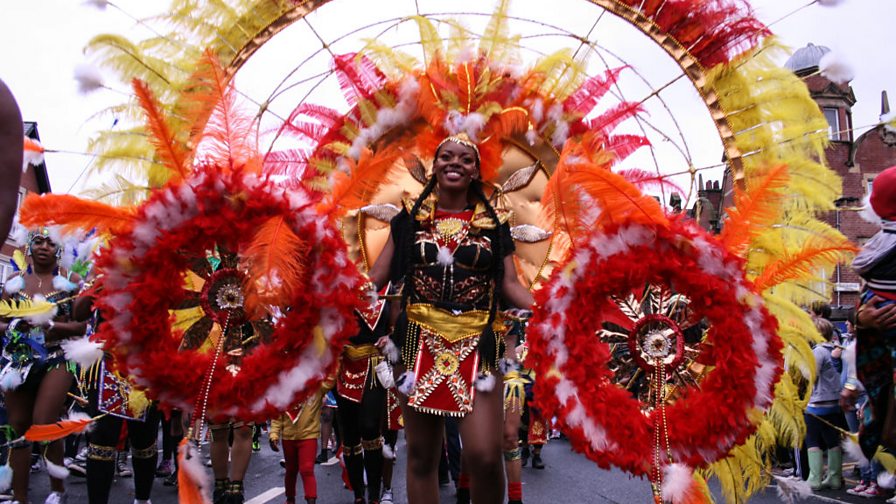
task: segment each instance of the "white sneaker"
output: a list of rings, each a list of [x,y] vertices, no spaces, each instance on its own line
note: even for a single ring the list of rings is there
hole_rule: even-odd
[[[380,502],[380,504],[393,504],[393,493],[391,489],[385,489],[383,492]]]
[[[58,492],[54,491],[49,494],[44,503],[45,504],[67,504],[67,495],[63,492]]]

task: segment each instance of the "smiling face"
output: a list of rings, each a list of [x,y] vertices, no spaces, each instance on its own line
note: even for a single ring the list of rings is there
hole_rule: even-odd
[[[433,165],[433,171],[440,189],[444,191],[466,191],[473,180],[479,178],[479,164],[477,155],[473,148],[451,141],[447,141],[437,150]]]

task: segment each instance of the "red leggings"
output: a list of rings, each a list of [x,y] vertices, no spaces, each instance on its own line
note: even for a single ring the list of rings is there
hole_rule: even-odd
[[[306,439],[304,440],[282,440],[282,447],[286,465],[285,484],[285,494],[288,501],[295,502],[297,477],[301,473],[305,498],[317,498],[317,487],[314,472],[314,465],[317,452],[317,439]]]

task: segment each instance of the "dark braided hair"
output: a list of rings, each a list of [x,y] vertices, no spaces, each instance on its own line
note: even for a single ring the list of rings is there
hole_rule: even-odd
[[[423,203],[433,191],[437,182],[434,174],[427,182],[412,208],[410,212],[408,227],[403,234],[401,247],[403,252],[404,264],[400,265],[404,274],[402,294],[402,308],[405,308],[412,291],[412,273],[409,269],[412,259],[416,240],[415,239],[418,225],[415,217]]]
[[[490,203],[483,190],[483,183],[479,180],[474,180],[470,187],[474,193],[483,203],[486,208],[487,212],[495,223],[496,237],[493,243],[492,257],[494,261],[493,276],[495,283],[492,302],[490,303],[488,323],[479,343],[479,353],[483,362],[496,365],[498,360],[499,343],[492,327],[502,295],[502,286],[504,275],[504,257],[503,245],[500,233],[501,224],[496,211]]]

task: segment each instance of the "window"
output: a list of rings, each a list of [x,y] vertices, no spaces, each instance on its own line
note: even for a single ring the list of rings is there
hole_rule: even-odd
[[[18,214],[18,209],[21,205],[28,191],[23,187],[19,188],[17,203],[16,208]],[[13,244],[11,238],[15,233],[20,226],[17,222],[15,226],[10,229],[10,235],[6,238],[7,243]],[[0,281],[5,281],[5,276],[4,276]],[[4,264],[8,264],[7,260]]]
[[[840,140],[840,129],[841,131],[839,116],[839,108],[824,107],[823,110],[824,115],[829,125],[829,138],[832,140]]]
[[[13,272],[12,266],[10,262],[11,258],[4,255],[0,255],[0,287],[4,287],[8,276]]]

